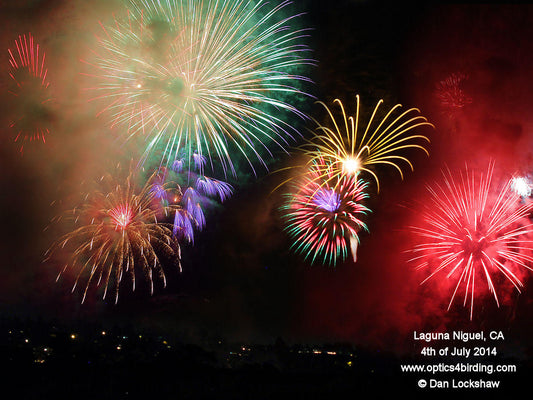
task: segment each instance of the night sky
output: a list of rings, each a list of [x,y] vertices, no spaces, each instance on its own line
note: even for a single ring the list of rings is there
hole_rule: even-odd
[[[119,1],[90,0],[23,0],[0,5],[0,59],[1,121],[0,168],[2,239],[0,243],[0,312],[7,315],[60,321],[122,323],[180,334],[192,341],[219,335],[235,341],[269,342],[280,336],[290,342],[328,342],[345,341],[385,351],[411,352],[413,331],[497,329],[510,334],[505,344],[511,353],[532,350],[533,282],[530,275],[521,294],[510,292],[498,309],[491,298],[477,304],[473,321],[461,304],[446,312],[449,297],[435,285],[419,286],[420,277],[407,265],[405,252],[413,243],[405,228],[418,216],[411,205],[424,194],[424,185],[439,178],[443,165],[485,168],[489,159],[496,161],[498,178],[517,173],[532,173],[533,130],[531,76],[533,65],[533,5],[427,4],[423,6],[404,2],[299,0],[294,8],[306,12],[302,22],[313,29],[309,43],[318,66],[309,70],[314,84],[309,90],[316,98],[328,102],[339,97],[353,112],[356,93],[361,96],[362,106],[368,113],[381,98],[389,108],[397,103],[418,108],[437,128],[423,131],[431,140],[428,157],[416,151],[410,157],[415,167],[413,172],[406,169],[403,181],[393,169],[381,168],[382,190],[370,198],[369,233],[362,233],[357,263],[347,261],[334,268],[311,264],[292,251],[279,219],[280,193],[271,191],[279,184],[280,175],[271,172],[291,163],[291,158],[280,153],[270,172],[259,171],[258,176],[232,182],[236,189],[231,199],[208,213],[206,229],[197,234],[194,245],[182,246],[182,274],[169,271],[167,289],[158,288],[152,297],[141,286],[132,294],[125,285],[117,305],[92,295],[82,306],[79,291],[71,294],[68,278],[54,282],[60,265],[42,262],[44,253],[58,232],[54,228],[44,229],[62,207],[71,204],[80,182],[98,175],[100,170],[132,149],[113,140],[103,118],[96,118],[95,105],[87,103],[83,90],[82,59],[94,43],[94,33],[100,29],[98,22],[121,6]],[[46,50],[49,76],[56,102],[46,117],[53,130],[46,144],[27,145],[22,155],[9,132],[8,120],[15,109],[5,93],[8,83],[8,51],[19,35],[30,31]],[[443,113],[434,95],[436,83],[459,71],[468,75],[464,88],[473,101],[451,117]],[[309,115],[321,112],[310,98],[303,106]],[[313,124],[296,122],[303,132]]]

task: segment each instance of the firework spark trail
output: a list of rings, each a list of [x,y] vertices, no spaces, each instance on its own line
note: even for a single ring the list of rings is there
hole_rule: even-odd
[[[441,275],[456,282],[448,307],[449,310],[460,290],[464,289],[464,307],[470,301],[470,319],[473,315],[475,296],[483,291],[477,282],[484,279],[497,304],[500,303],[496,290],[497,282],[494,275],[499,273],[519,291],[523,285],[520,274],[525,270],[530,270],[533,259],[533,241],[531,237],[533,226],[529,219],[533,207],[533,203],[521,201],[521,196],[511,189],[511,180],[497,189],[492,182],[494,163],[490,163],[486,173],[478,176],[467,168],[455,176],[449,169],[443,171],[443,183],[428,187],[429,201],[423,204],[423,225],[411,227],[419,241],[411,251],[414,256],[410,261],[416,263],[417,269],[429,269],[429,274],[422,283]]]
[[[253,158],[267,166],[261,155],[262,150],[270,154],[270,142],[284,149],[298,132],[281,116],[294,115],[306,119],[305,115],[285,99],[308,96],[295,86],[309,78],[290,72],[315,63],[303,56],[310,50],[302,43],[308,31],[290,27],[300,15],[285,17],[280,16],[291,2],[285,1],[272,8],[264,1],[168,1],[131,1],[127,19],[117,18],[114,24],[102,25],[104,33],[99,39],[94,62],[85,61],[93,68],[95,98],[108,102],[103,111],[112,115],[113,125],[119,124],[127,127],[129,138],[141,135],[146,141],[144,160],[151,154],[162,154],[161,165],[167,165],[177,158],[178,149],[187,148],[189,154],[207,155],[213,162],[220,161],[225,172],[230,171],[235,175],[232,154],[237,153],[244,157],[253,168]]]
[[[321,257],[323,263],[334,265],[338,262],[346,259],[350,249],[353,253],[357,250],[358,232],[363,229],[367,230],[366,224],[360,219],[370,210],[361,203],[368,195],[364,192],[368,184],[354,176],[337,176],[335,184],[330,186],[333,177],[324,178],[322,174],[324,161],[317,161],[310,169],[307,175],[303,176],[301,182],[293,184],[293,192],[286,194],[286,200],[281,208],[286,231],[293,241],[292,247],[297,252],[302,253],[314,263]],[[356,260],[356,254],[352,253],[353,259]]]
[[[179,206],[173,205],[165,205],[155,200],[152,177],[140,190],[134,182],[134,177],[131,173],[125,180],[118,180],[103,178],[103,185],[110,184],[110,189],[93,191],[86,196],[86,201],[79,207],[73,209],[66,214],[75,226],[73,230],[59,239],[47,252],[45,261],[50,260],[56,253],[66,251],[72,247],[69,260],[58,275],[57,280],[70,268],[78,270],[72,290],[74,292],[80,280],[87,277],[82,303],[85,301],[89,287],[96,281],[97,286],[104,285],[103,299],[107,296],[108,288],[112,284],[115,289],[115,302],[118,302],[119,288],[124,273],[128,274],[132,281],[132,289],[135,290],[136,277],[142,276],[150,285],[153,294],[155,276],[160,278],[166,286],[166,278],[161,262],[163,257],[180,262],[180,246],[173,232],[173,225],[164,221],[173,213],[178,212]]]
[[[393,118],[394,112],[402,106],[398,103],[382,118],[377,127],[372,126],[379,108],[383,101],[378,102],[364,131],[360,132],[359,108],[360,104],[359,95],[356,95],[356,116],[347,116],[344,106],[339,99],[335,99],[333,103],[339,106],[341,117],[337,119],[330,108],[324,102],[319,102],[325,109],[329,117],[330,126],[325,126],[315,120],[317,126],[315,134],[309,141],[302,146],[302,150],[309,158],[311,163],[320,158],[327,161],[322,167],[319,176],[328,176],[332,179],[336,179],[341,176],[354,175],[361,173],[371,174],[376,183],[379,192],[379,180],[377,174],[370,168],[380,164],[392,166],[398,171],[403,180],[403,173],[400,164],[405,163],[413,170],[413,165],[406,156],[398,154],[407,149],[420,149],[428,154],[427,150],[418,141],[430,141],[426,136],[409,133],[413,129],[424,126],[434,127],[425,117],[418,115],[419,110],[415,108],[408,109],[397,116]]]
[[[15,49],[8,49],[10,70],[9,75],[12,80],[12,89],[7,91],[15,97],[15,103],[21,105],[20,109],[10,124],[10,128],[16,131],[15,142],[21,142],[21,153],[26,142],[37,141],[45,142],[49,132],[49,127],[41,125],[42,120],[38,118],[45,112],[45,105],[52,100],[49,91],[48,71],[45,64],[46,56],[40,45],[36,43],[32,34],[28,33],[19,36],[15,43]]]

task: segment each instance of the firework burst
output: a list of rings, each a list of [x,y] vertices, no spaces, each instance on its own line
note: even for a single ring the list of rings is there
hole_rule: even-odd
[[[308,79],[294,72],[313,62],[302,56],[310,50],[301,42],[307,32],[291,27],[298,16],[280,17],[291,2],[285,1],[272,8],[264,1],[152,1],[130,1],[127,18],[115,20],[113,24],[102,25],[104,33],[99,38],[94,62],[88,62],[95,72],[90,74],[96,81],[94,88],[95,99],[102,99],[107,103],[102,111],[111,115],[113,123],[127,127],[128,137],[142,137],[146,142],[144,160],[152,153],[161,158],[161,164],[169,166],[177,158],[177,152],[183,148],[221,163],[225,173],[229,170],[234,174],[233,156],[244,157],[250,165],[256,160],[265,165],[261,152],[270,153],[269,146],[272,142],[284,149],[298,131],[284,120],[284,115],[305,116],[287,100],[305,95],[296,85]]]
[[[107,188],[102,191],[94,191],[87,195],[84,204],[66,213],[70,220],[75,224],[75,228],[55,243],[47,253],[48,259],[54,254],[71,248],[69,260],[58,275],[57,280],[69,267],[78,271],[72,291],[74,292],[81,279],[86,279],[82,302],[84,302],[89,288],[92,284],[104,286],[104,300],[108,292],[108,287],[115,286],[115,302],[118,302],[119,287],[125,273],[131,278],[133,291],[136,278],[141,277],[149,282],[153,294],[154,278],[160,278],[166,286],[166,280],[161,261],[167,259],[179,263],[180,247],[173,233],[173,225],[165,222],[172,214],[180,211],[178,205],[163,205],[158,196],[162,189],[155,187],[161,184],[152,178],[140,190],[134,181],[134,175],[130,174],[125,180],[117,181],[104,176],[101,183]]]
[[[435,91],[435,95],[439,101],[440,105],[444,111],[448,113],[448,115],[452,116],[454,112],[461,109],[472,102],[472,100],[462,88],[464,81],[468,79],[468,76],[462,73],[453,73],[445,79],[437,83]]]
[[[412,250],[414,256],[410,261],[416,263],[418,269],[428,270],[429,274],[423,282],[438,276],[446,277],[454,286],[448,309],[460,291],[464,290],[463,306],[470,304],[470,318],[472,318],[474,307],[474,299],[488,289],[498,304],[497,286],[509,281],[519,291],[523,284],[521,278],[524,272],[531,269],[533,258],[533,242],[531,238],[533,226],[529,218],[533,207],[533,203],[521,201],[521,196],[513,190],[511,182],[507,182],[499,188],[492,184],[494,164],[490,163],[485,174],[476,174],[467,168],[454,176],[448,168],[443,172],[444,178],[443,183],[428,187],[430,197],[428,202],[423,205],[423,225],[412,228],[419,242]],[[486,286],[478,283],[486,280]]]
[[[372,167],[382,164],[394,167],[404,179],[401,164],[406,164],[413,170],[413,165],[407,157],[398,153],[410,149],[420,149],[428,154],[427,150],[418,141],[430,141],[426,136],[410,133],[413,129],[423,126],[433,126],[425,117],[418,115],[419,110],[413,107],[395,116],[394,112],[402,106],[399,104],[395,105],[380,121],[376,122],[377,126],[372,126],[379,108],[383,101],[378,102],[364,131],[359,126],[359,97],[357,94],[356,115],[348,117],[342,102],[336,98],[333,103],[338,105],[340,110],[340,118],[336,118],[330,108],[324,102],[318,102],[326,109],[331,125],[326,127],[317,121],[316,135],[302,147],[305,154],[310,157],[312,164],[318,159],[323,159],[327,162],[321,165],[319,176],[327,176],[331,179],[336,179],[341,176],[357,175],[361,173],[371,174],[376,183],[379,192],[379,179]]]
[[[16,108],[10,126],[15,132],[15,142],[21,143],[21,152],[25,143],[35,141],[45,142],[47,137],[50,132],[49,127],[50,112],[47,107],[51,100],[48,77],[48,71],[45,63],[46,55],[41,46],[36,42],[31,34],[25,34],[18,37],[12,49],[8,49],[9,57],[11,85],[9,93],[14,96],[14,104]]]
[[[357,246],[359,240],[358,231],[368,229],[361,218],[370,210],[361,203],[364,199],[368,197],[365,191],[367,184],[354,176],[337,176],[335,184],[331,185],[332,177],[323,178],[324,161],[317,160],[298,184],[294,184],[294,191],[286,195],[286,200],[281,208],[286,231],[293,241],[292,248],[303,255],[313,263],[320,259],[326,264],[333,265],[346,259],[350,251],[355,263]]]
[[[193,167],[183,168],[189,164],[185,158],[178,159],[173,161],[171,171],[177,175],[177,182],[174,186],[178,189],[171,198],[173,202],[180,205],[181,209],[175,213],[174,224],[174,232],[180,237],[190,242],[194,242],[194,229],[202,230],[206,223],[203,209],[208,203],[211,204],[216,198],[222,203],[229,198],[233,192],[232,186],[225,182],[197,173],[202,170],[205,163],[205,157],[195,154],[192,158]],[[199,170],[194,173],[194,169]],[[181,188],[185,188],[184,192]]]

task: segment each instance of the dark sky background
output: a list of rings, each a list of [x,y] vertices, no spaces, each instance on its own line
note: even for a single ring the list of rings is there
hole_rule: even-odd
[[[182,275],[169,272],[169,285],[150,296],[140,289],[132,294],[124,287],[118,305],[109,304],[93,296],[81,305],[78,291],[72,294],[67,280],[55,281],[58,265],[41,263],[44,252],[54,239],[55,230],[43,230],[61,206],[68,204],[80,181],[91,178],[101,166],[129,149],[113,142],[102,119],[95,119],[95,110],[80,91],[82,59],[93,43],[93,33],[99,31],[98,21],[118,7],[119,1],[25,1],[0,6],[0,77],[1,100],[0,197],[2,219],[0,301],[2,314],[62,321],[120,323],[181,334],[195,341],[219,335],[233,340],[271,341],[280,336],[289,341],[346,341],[389,351],[410,352],[413,332],[443,329],[498,329],[510,334],[505,345],[517,352],[531,351],[533,300],[530,278],[520,296],[513,292],[499,309],[490,298],[479,304],[472,322],[466,309],[459,306],[446,313],[448,295],[433,285],[419,286],[420,279],[406,263],[405,252],[413,243],[404,228],[417,217],[407,206],[424,192],[424,184],[438,178],[443,164],[485,168],[489,159],[495,159],[497,179],[516,172],[529,173],[531,169],[533,92],[531,82],[533,67],[533,5],[427,4],[423,6],[401,2],[304,0],[295,5],[307,13],[303,22],[314,29],[310,43],[319,66],[312,70],[314,96],[327,102],[337,97],[354,112],[355,95],[360,93],[363,109],[371,110],[381,97],[388,108],[397,103],[418,108],[437,128],[424,131],[431,138],[430,157],[413,152],[414,172],[407,171],[403,182],[393,169],[381,169],[382,190],[370,199],[369,234],[362,234],[358,262],[341,264],[334,268],[311,266],[291,252],[279,220],[280,194],[270,192],[279,182],[279,175],[265,173],[237,188],[232,198],[208,216],[207,229],[197,235],[194,246],[183,246]],[[9,85],[7,52],[18,36],[30,31],[47,51],[47,63],[55,102],[49,118],[53,133],[46,145],[29,146],[22,155],[11,139],[7,121],[13,108],[5,89]],[[473,101],[452,117],[443,114],[434,95],[435,84],[458,71],[469,75],[464,88]],[[310,101],[309,113],[320,112]]]

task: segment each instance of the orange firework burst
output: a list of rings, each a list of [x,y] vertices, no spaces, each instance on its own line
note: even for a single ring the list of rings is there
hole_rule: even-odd
[[[180,206],[173,204],[165,204],[155,199],[156,193],[153,189],[154,183],[153,176],[140,190],[134,182],[134,176],[130,173],[123,182],[118,182],[113,179],[103,179],[103,183],[112,185],[110,189],[102,191],[98,190],[90,193],[81,207],[72,210],[67,214],[77,227],[61,238],[47,253],[48,255],[68,247],[73,247],[69,260],[58,275],[57,280],[70,267],[78,270],[72,292],[83,277],[86,281],[82,304],[85,299],[89,288],[95,281],[99,287],[102,283],[104,287],[103,299],[105,299],[110,285],[115,287],[115,302],[118,301],[119,286],[125,273],[129,275],[134,291],[136,277],[141,276],[149,282],[153,294],[153,275],[159,277],[166,286],[165,274],[162,265],[162,258],[177,261],[179,267],[180,246],[173,232],[173,225],[165,222],[170,215],[179,211]]]

